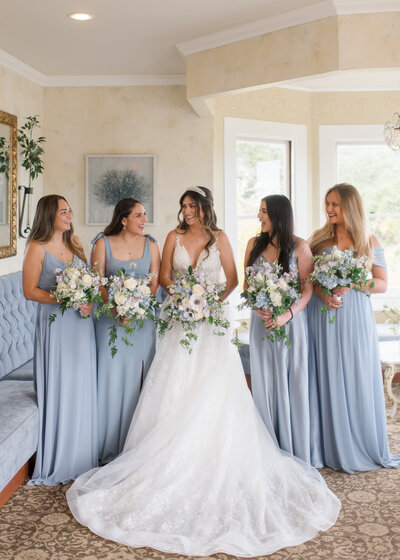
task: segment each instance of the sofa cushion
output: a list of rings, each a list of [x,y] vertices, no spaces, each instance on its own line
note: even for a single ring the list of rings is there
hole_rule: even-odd
[[[32,381],[33,377],[33,358],[20,367],[15,369],[10,373],[3,377],[3,380]]]
[[[36,401],[36,396],[33,390],[33,383],[29,381],[1,380],[0,385],[0,492],[19,470],[35,452],[37,448],[39,416]]]
[[[22,272],[0,276],[0,379],[25,363],[33,357],[33,344],[37,303],[26,300],[23,294],[22,287]]]

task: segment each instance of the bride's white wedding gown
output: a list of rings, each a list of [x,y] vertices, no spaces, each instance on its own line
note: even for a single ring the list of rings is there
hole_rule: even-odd
[[[230,343],[230,336],[215,336],[210,325],[202,324],[191,354],[179,345],[180,327],[177,323],[161,340],[141,393],[122,454],[106,466],[92,470],[80,476],[67,492],[68,504],[77,520],[102,537],[135,547],[150,547],[166,552],[200,556],[221,552],[246,557],[268,554],[286,546],[300,544],[333,525],[340,510],[340,503],[316,470],[278,449],[271,438],[258,414],[247,386],[237,349]],[[213,281],[220,278],[221,266],[218,249],[213,245],[207,258],[204,250],[199,259],[208,278]],[[190,263],[189,255],[177,236],[173,262],[174,271],[186,271]]]

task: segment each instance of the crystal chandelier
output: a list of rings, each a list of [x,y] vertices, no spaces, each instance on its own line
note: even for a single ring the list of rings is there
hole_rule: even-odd
[[[385,141],[390,148],[395,151],[400,150],[400,113],[394,113],[391,121],[387,121],[384,126],[384,137]]]

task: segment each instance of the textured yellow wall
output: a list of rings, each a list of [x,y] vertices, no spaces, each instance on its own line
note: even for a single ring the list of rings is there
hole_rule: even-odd
[[[400,54],[398,32],[400,21],[400,13],[366,14],[335,16],[269,33],[186,56],[187,76],[187,96],[199,106],[201,99],[267,85],[273,85],[286,80],[325,73],[337,70],[375,68],[394,68],[400,66]]]
[[[178,201],[181,194],[187,186],[195,184],[212,185],[213,173],[213,120],[198,117],[187,102],[183,86],[157,87],[106,87],[84,88],[48,88],[45,93],[47,148],[47,164],[45,178],[45,194],[56,193],[65,195],[74,211],[74,227],[88,253],[90,246],[90,241],[103,227],[85,225],[85,155],[155,154],[157,158],[156,165],[156,225],[147,227],[147,232],[155,236],[162,246],[167,232],[175,226],[179,207]]]
[[[35,84],[32,82],[5,68],[0,66],[0,109],[4,111],[17,116],[19,128],[24,123],[25,117],[32,115],[38,115],[43,129],[38,133],[43,135],[45,125],[44,120],[44,88]],[[0,275],[16,271],[21,269],[23,260],[23,254],[25,246],[25,240],[17,237],[17,256],[0,259]],[[42,177],[39,177],[34,183],[34,201],[41,197],[43,185]],[[26,172],[19,164],[18,169],[18,179],[17,184],[28,184]]]

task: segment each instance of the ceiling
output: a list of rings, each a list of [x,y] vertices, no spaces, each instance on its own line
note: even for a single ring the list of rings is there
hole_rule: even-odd
[[[349,13],[349,3],[359,13],[367,3],[369,12],[377,2],[382,12],[385,4],[394,6],[392,0],[172,0],[0,0],[0,64],[25,74],[43,85],[68,85],[68,80],[83,78],[90,84],[90,80],[101,76],[122,83],[156,83],[157,76],[159,83],[185,83],[184,53],[194,52],[265,32],[340,13]],[[294,82],[293,87],[308,89],[340,89],[345,82],[339,74]],[[400,89],[400,72],[395,69],[386,71],[383,89]],[[91,22],[76,22],[66,16],[76,11],[92,13],[95,17]],[[377,77],[363,73],[362,87],[377,86]]]

